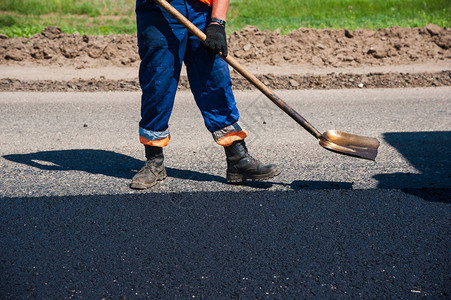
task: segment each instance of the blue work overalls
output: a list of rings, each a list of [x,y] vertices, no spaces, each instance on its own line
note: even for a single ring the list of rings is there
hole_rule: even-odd
[[[140,142],[146,145],[163,147],[168,144],[170,137],[168,123],[172,110],[183,61],[186,67],[189,83],[197,105],[201,112],[206,126],[217,143],[224,146],[228,146],[237,140],[243,139],[248,135],[238,124],[239,115],[232,90],[230,75],[227,63],[218,56],[210,53],[204,48],[203,44],[182,25],[165,11],[158,6],[151,0],[137,0],[136,8],[138,45],[141,62],[139,72],[139,80],[142,91],[141,104],[141,120],[139,124]],[[203,31],[209,22],[211,11],[211,7],[197,0],[173,0],[168,2],[192,22],[196,26]]]

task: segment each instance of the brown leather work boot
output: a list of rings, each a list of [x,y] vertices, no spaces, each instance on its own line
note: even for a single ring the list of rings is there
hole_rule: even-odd
[[[249,154],[246,146],[244,140],[236,141],[230,146],[224,147],[227,158],[227,182],[234,183],[241,182],[247,179],[260,181],[274,177],[280,174],[281,170],[275,165],[264,165]]]
[[[154,147],[145,145],[145,148],[147,161],[144,167],[133,177],[131,182],[130,187],[134,189],[147,189],[157,184],[158,181],[164,180],[167,176],[165,168],[163,163],[164,157],[161,147]]]

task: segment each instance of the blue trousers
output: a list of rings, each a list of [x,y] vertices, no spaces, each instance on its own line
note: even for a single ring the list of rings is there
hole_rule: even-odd
[[[219,57],[208,52],[200,41],[175,19],[151,0],[137,0],[136,10],[137,22],[138,45],[141,62],[139,72],[139,79],[142,92],[141,102],[140,141],[146,145],[165,147],[169,141],[170,137],[168,122],[172,111],[183,61],[185,63],[189,82],[196,103],[202,114],[205,125],[219,144],[228,144],[236,140],[243,139],[247,134],[238,124],[239,115],[232,90],[230,75],[227,63]],[[173,0],[168,2],[186,17],[202,31],[208,23],[211,15],[211,7],[197,0]],[[188,136],[196,133],[187,133]]]

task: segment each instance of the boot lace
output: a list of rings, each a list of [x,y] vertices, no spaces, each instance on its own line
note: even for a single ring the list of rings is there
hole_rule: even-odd
[[[249,154],[248,149],[245,143],[242,143],[243,148],[245,149],[245,153],[246,153],[245,157],[249,158],[253,163],[258,164],[259,161],[253,157],[253,156]]]

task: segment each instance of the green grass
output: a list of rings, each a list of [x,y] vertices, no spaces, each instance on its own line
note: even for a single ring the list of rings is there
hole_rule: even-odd
[[[131,34],[136,32],[136,27],[134,11],[135,0],[93,0],[89,1],[85,0],[0,0],[0,33],[5,34],[11,37],[22,36],[27,37],[40,32],[47,26],[55,25],[61,28],[63,32],[70,33],[79,32],[80,34],[101,35],[106,35],[112,33],[122,33]]]
[[[238,30],[248,24],[271,30],[280,29],[284,34],[300,27],[319,28],[346,28],[350,29],[365,28],[369,29],[384,28],[393,26],[412,27],[420,27],[432,23],[442,26],[451,26],[451,0],[264,0],[230,0],[227,32]],[[114,33],[136,33],[134,10],[135,0],[0,0],[0,33],[10,36],[23,36],[28,37],[39,32],[46,26],[55,25],[60,27],[65,33],[72,33],[76,31],[82,34],[96,35]]]
[[[69,0],[0,0],[0,11],[14,12],[19,14],[28,15],[39,15],[55,13],[60,14],[87,15],[93,17],[104,15],[116,15],[121,14],[126,15],[130,15],[130,11],[133,12],[134,5],[135,1],[133,0]]]
[[[363,28],[370,29],[385,28],[393,26],[412,27],[420,27],[432,23],[442,26],[451,26],[451,1],[446,0],[319,0],[237,0],[231,2],[229,12],[232,20],[231,24],[234,29],[238,29],[247,24],[252,24],[262,29],[273,30],[277,28],[281,29],[284,34],[300,27],[317,28],[343,28],[352,29]]]
[[[136,25],[134,16],[108,16],[94,17],[74,15],[63,15],[54,14],[50,15],[36,16],[29,15],[25,18],[20,15],[0,15],[0,34],[5,34],[10,37],[19,37],[17,36],[29,37],[36,33],[40,32],[47,26],[55,25],[61,28],[63,32],[70,33],[79,32],[80,34],[99,35],[106,35],[111,33],[132,34],[136,32]]]

